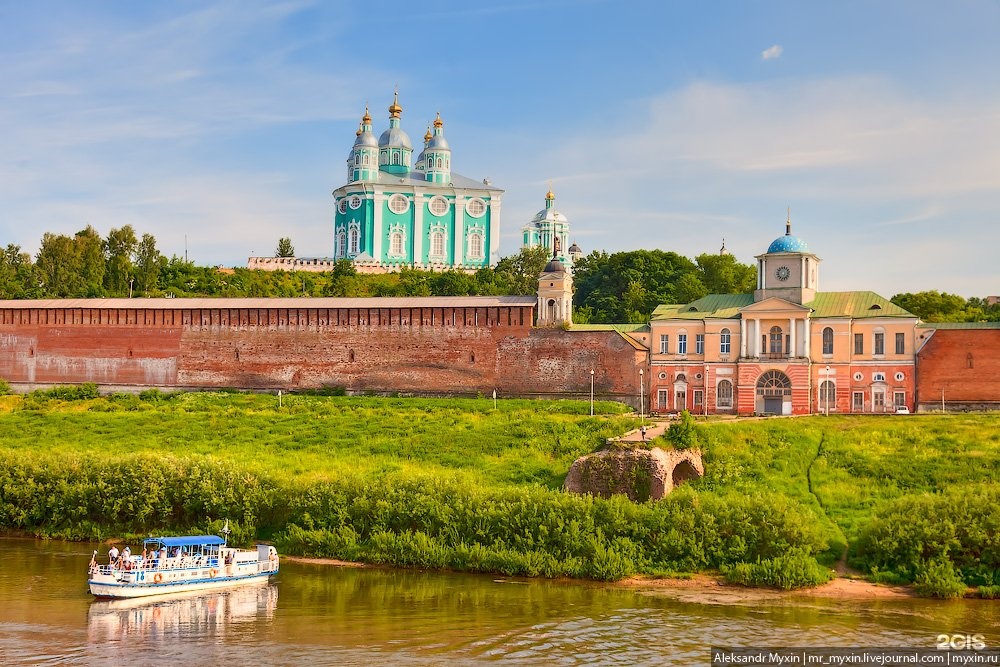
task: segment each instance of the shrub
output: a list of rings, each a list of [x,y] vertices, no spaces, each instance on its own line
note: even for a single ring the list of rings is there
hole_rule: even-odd
[[[666,439],[672,444],[674,448],[684,450],[693,448],[698,445],[698,439],[697,426],[693,417],[687,410],[684,410],[677,421],[672,422],[668,428],[665,435]]]
[[[926,563],[918,572],[915,579],[914,586],[918,594],[925,597],[948,598],[955,598],[962,597],[968,588],[950,561],[940,558]]]
[[[46,390],[37,390],[31,392],[32,396],[69,401],[95,399],[101,397],[96,383],[83,383],[76,385],[57,386]]]
[[[762,586],[779,588],[785,590],[816,586],[829,581],[832,575],[830,570],[821,566],[811,555],[800,549],[794,549],[787,554],[768,559],[759,559],[753,563],[741,562],[731,566],[725,565],[720,569],[728,582],[747,586]]]
[[[0,396],[8,395],[12,393],[12,390],[8,382],[2,378],[0,378]]]
[[[977,596],[983,599],[996,599],[1000,598],[1000,586],[979,586],[977,589]]]

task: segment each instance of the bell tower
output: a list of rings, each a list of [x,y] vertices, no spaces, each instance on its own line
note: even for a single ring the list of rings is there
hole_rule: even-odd
[[[559,242],[556,236],[552,258],[546,265],[539,277],[537,297],[537,327],[552,327],[572,324],[572,275],[557,258],[559,251]]]

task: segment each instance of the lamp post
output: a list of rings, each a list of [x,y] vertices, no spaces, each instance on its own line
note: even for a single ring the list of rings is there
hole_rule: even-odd
[[[640,409],[640,418],[641,424],[644,424],[644,398],[643,369],[639,369],[640,381],[639,405]]]
[[[594,416],[594,390],[595,372],[593,368],[590,371],[591,382],[590,391],[590,416]]]

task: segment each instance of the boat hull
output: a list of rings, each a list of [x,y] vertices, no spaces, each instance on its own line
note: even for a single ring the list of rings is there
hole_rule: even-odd
[[[88,581],[91,594],[99,598],[122,599],[136,598],[168,594],[222,589],[254,584],[265,584],[273,574],[277,574],[277,570],[237,576],[219,576],[210,578],[155,582],[152,577],[145,581],[131,582],[117,581],[112,577],[101,576]]]

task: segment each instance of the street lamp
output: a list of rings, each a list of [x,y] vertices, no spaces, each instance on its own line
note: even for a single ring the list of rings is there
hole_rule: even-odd
[[[590,416],[594,416],[594,386],[595,372],[593,368],[590,371],[591,382],[590,393]]]
[[[640,381],[639,405],[640,409],[640,418],[641,424],[644,424],[644,396],[643,373],[643,369],[639,369]]]

